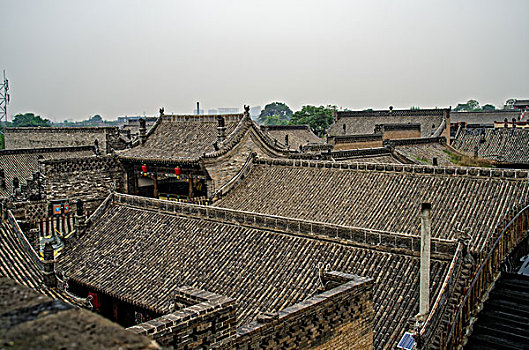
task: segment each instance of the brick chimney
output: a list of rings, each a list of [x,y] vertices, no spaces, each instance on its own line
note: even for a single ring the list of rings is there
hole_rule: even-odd
[[[84,207],[82,199],[78,199],[76,203],[76,218],[75,225],[76,237],[80,237],[83,236],[86,231],[86,217],[84,214]]]
[[[226,137],[226,133],[225,120],[223,116],[218,116],[217,119],[218,123],[217,130],[217,143],[220,145],[224,141]]]
[[[140,143],[143,145],[145,143],[146,139],[146,124],[145,119],[141,118],[139,120],[140,127],[139,125],[139,135]]]
[[[55,273],[55,267],[54,250],[52,244],[49,242],[47,242],[44,247],[43,273],[42,272],[44,285],[49,288],[53,288],[57,287],[57,279]]]
[[[429,311],[429,302],[430,280],[430,250],[431,228],[431,203],[422,203],[420,216],[421,222],[421,228],[420,273],[419,307],[419,316],[426,317]]]

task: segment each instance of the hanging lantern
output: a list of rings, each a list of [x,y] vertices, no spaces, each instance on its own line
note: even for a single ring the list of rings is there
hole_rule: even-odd
[[[181,172],[181,168],[178,166],[174,168],[175,175],[177,179],[180,179]]]
[[[145,173],[147,172],[148,168],[146,164],[145,164],[140,168],[142,168],[142,172]]]

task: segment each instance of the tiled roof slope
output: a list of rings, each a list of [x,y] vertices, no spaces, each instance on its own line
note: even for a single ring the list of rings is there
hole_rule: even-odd
[[[529,164],[529,130],[525,129],[510,128],[488,129],[461,129],[452,144],[453,147],[463,152],[474,154],[476,146],[478,147],[478,156],[500,162]]]
[[[506,117],[510,122],[514,117],[518,120],[521,114],[521,111],[511,110],[493,110],[495,111],[463,112],[451,112],[451,122],[454,123],[461,122],[465,122],[469,124],[484,124],[493,125],[495,121],[499,121],[503,122]]]
[[[337,120],[330,127],[328,131],[328,135],[333,136],[347,135],[370,134],[374,133],[375,125],[388,124],[408,124],[421,123],[421,137],[431,137],[438,129],[442,124],[449,111],[448,109],[425,109],[423,110],[393,110],[391,113],[389,110],[371,111],[349,111],[337,112]],[[345,134],[343,128],[345,124]]]
[[[180,286],[186,285],[231,297],[238,301],[238,327],[253,320],[261,312],[278,311],[312,296],[319,286],[318,267],[375,278],[374,305],[376,316],[374,322],[375,348],[392,347],[406,328],[408,320],[418,311],[418,289],[419,261],[416,257],[345,245],[331,239],[321,240],[220,222],[213,219],[201,219],[113,203],[75,247],[62,255],[60,263],[71,279],[139,305],[154,306],[162,311],[166,308],[171,291]],[[435,299],[447,269],[448,261],[433,260],[431,272],[431,300]]]
[[[271,138],[272,138],[285,145],[285,136],[289,135],[288,136],[289,148],[295,150],[299,150],[300,146],[310,143],[323,143],[323,140],[314,134],[310,129],[308,125],[289,125],[285,126],[261,126],[261,129],[269,134]]]
[[[450,155],[455,152],[445,145],[438,142],[433,142],[429,143],[423,143],[399,145],[395,146],[394,149],[396,153],[417,164],[424,164],[433,165],[433,158],[437,158],[438,165],[443,166],[454,166],[455,163]]]
[[[79,306],[80,302],[76,299],[71,297],[64,292],[56,288],[48,288],[43,285],[42,271],[29,254],[31,254],[22,243],[20,239],[12,229],[3,223],[0,223],[0,276],[8,278],[32,289],[38,292],[54,299],[60,299]]]
[[[217,140],[217,116],[197,116],[193,115],[185,116],[163,115],[154,127],[149,132],[145,143],[119,153],[125,158],[176,160],[197,159],[205,153],[215,152],[214,144]],[[243,118],[243,114],[235,115],[222,115],[225,119],[226,136],[230,135]]]
[[[501,170],[481,170],[474,168],[448,168],[411,165],[370,165],[366,164],[299,161],[282,162],[260,159],[243,181],[215,205],[240,210],[292,217],[357,227],[416,235],[420,235],[418,209],[422,202],[431,202],[433,207],[432,222],[432,236],[447,239],[456,239],[458,229],[468,229],[472,238],[471,247],[480,251],[494,232],[495,228],[512,208],[522,203],[529,203],[529,184],[527,172],[503,171],[507,175],[525,177],[520,179],[503,176]],[[477,175],[458,175],[457,172],[467,172]],[[490,173],[479,177],[480,172]]]
[[[0,150],[0,169],[4,171],[6,185],[5,189],[0,186],[0,197],[7,197],[13,193],[13,178],[16,177],[19,179],[21,185],[25,184],[27,179],[31,179],[34,172],[38,171],[39,159],[48,160],[72,158],[83,157],[94,155],[94,150],[93,146],[82,146],[80,147],[68,147],[48,148],[26,149]]]

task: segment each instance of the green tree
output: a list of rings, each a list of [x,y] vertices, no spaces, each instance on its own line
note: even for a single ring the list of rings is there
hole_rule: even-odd
[[[4,149],[5,147],[5,143],[4,134],[0,134],[0,149]]]
[[[467,101],[467,105],[470,109],[472,111],[480,110],[480,105],[478,101],[472,99]]]
[[[288,123],[288,121],[284,119],[281,119],[279,115],[274,115],[270,116],[265,116],[263,124],[266,125],[287,125]]]
[[[43,119],[39,116],[37,116],[33,113],[27,113],[23,114],[19,114],[15,115],[13,120],[11,124],[14,127],[36,127],[40,126],[45,127],[51,127],[51,122],[47,119]]]
[[[266,124],[266,118],[274,115],[278,116],[279,121],[287,123],[290,119],[293,113],[291,109],[284,103],[280,102],[274,102],[265,106],[265,107],[261,112],[257,120],[261,124]],[[274,125],[279,125],[278,123]]]
[[[493,105],[491,104],[487,104],[483,106],[482,109],[484,111],[492,110],[496,110],[496,107]]]
[[[103,121],[103,118],[99,115],[97,114],[93,116],[90,120],[92,122],[99,123]]]
[[[315,134],[321,137],[325,134],[329,126],[333,123],[334,119],[334,114],[338,107],[329,105],[316,107],[316,106],[307,105],[302,107],[301,111],[297,111],[293,114],[289,124],[307,124]]]
[[[457,112],[462,111],[468,111],[466,112],[473,111],[477,111],[481,110],[480,106],[478,101],[476,100],[470,99],[472,100],[468,100],[466,103],[462,104],[458,104],[454,110],[455,111]]]

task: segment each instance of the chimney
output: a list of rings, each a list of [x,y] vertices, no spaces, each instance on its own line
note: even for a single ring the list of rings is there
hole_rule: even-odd
[[[437,157],[433,157],[432,162],[433,166],[438,166],[438,159]]]
[[[289,135],[287,135],[289,134],[285,135],[285,144],[288,148],[289,144]]]
[[[516,128],[516,118],[512,118],[512,124],[513,126],[511,127]]]
[[[139,120],[140,127],[139,125],[139,135],[140,143],[143,145],[145,143],[146,139],[146,124],[145,119],[141,118]]]
[[[218,116],[217,119],[218,123],[217,130],[217,142],[219,145],[225,140],[226,134],[225,120],[223,116]]]
[[[76,203],[76,216],[75,225],[76,237],[80,237],[83,236],[86,231],[86,217],[84,214],[84,207],[82,199],[78,199]]]
[[[422,203],[420,216],[421,220],[421,230],[420,273],[420,284],[419,316],[426,317],[429,311],[430,269],[430,250],[431,228],[431,203]]]
[[[504,120],[504,128],[508,128],[508,120],[506,117]]]
[[[49,242],[47,242],[44,247],[44,251],[43,272],[43,279],[44,285],[49,288],[53,288],[57,287],[57,280],[55,274],[55,267],[54,250],[52,244]]]

